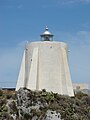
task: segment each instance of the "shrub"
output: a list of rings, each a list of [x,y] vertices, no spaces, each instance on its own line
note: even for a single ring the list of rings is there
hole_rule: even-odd
[[[2,96],[3,95],[3,91],[1,89],[0,91],[0,96]]]
[[[75,94],[75,97],[79,99],[80,99],[85,96],[89,96],[87,94],[80,92],[79,92]]]
[[[30,120],[30,116],[31,117],[29,113],[24,113],[24,116],[25,120]]]

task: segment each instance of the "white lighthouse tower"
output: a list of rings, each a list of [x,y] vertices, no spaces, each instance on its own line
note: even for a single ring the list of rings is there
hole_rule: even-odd
[[[64,95],[74,96],[72,83],[71,79],[70,74],[68,63],[68,48],[66,43],[62,42],[53,41],[53,35],[48,31],[48,27],[46,27],[45,31],[41,36],[41,41],[35,42],[27,43],[25,49],[23,56],[23,57],[20,70],[19,75],[17,82],[16,89],[17,90],[21,87],[25,87],[32,90],[40,90],[45,89],[48,91],[50,91]]]

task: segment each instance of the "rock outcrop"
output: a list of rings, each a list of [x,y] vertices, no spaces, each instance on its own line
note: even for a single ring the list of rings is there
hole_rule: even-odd
[[[28,89],[24,88],[20,88],[17,92],[13,91],[5,90],[0,90],[0,120],[90,120],[90,96],[86,95],[87,94],[79,93],[74,96],[76,97],[72,97],[60,95],[56,93],[51,92],[51,93],[43,89],[42,91],[32,91]]]

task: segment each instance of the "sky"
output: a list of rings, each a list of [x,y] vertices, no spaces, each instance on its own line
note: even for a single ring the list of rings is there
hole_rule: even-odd
[[[16,82],[19,74],[20,66],[25,45],[27,41],[31,42],[38,41],[40,40],[40,36],[44,31],[46,24],[48,27],[50,32],[54,34],[54,39],[55,41],[64,42],[68,44],[69,50],[69,63],[72,81],[74,83],[85,83],[89,84],[89,89],[90,87],[90,0],[0,0],[0,87],[8,87],[6,86],[14,87],[16,86]]]

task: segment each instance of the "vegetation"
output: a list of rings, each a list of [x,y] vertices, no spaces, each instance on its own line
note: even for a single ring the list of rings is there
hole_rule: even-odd
[[[57,94],[58,93],[48,92],[44,89],[41,91],[32,91],[25,88],[23,90],[23,88],[16,92],[14,91],[4,90],[0,90],[0,120],[5,120],[3,119],[10,120],[32,120],[33,117],[34,119],[35,120],[44,120],[44,119],[46,115],[47,110],[55,111],[61,115],[61,119],[66,120],[90,120],[90,96],[87,95],[80,92],[78,93],[73,97],[66,96]],[[53,115],[53,112],[52,113]]]

